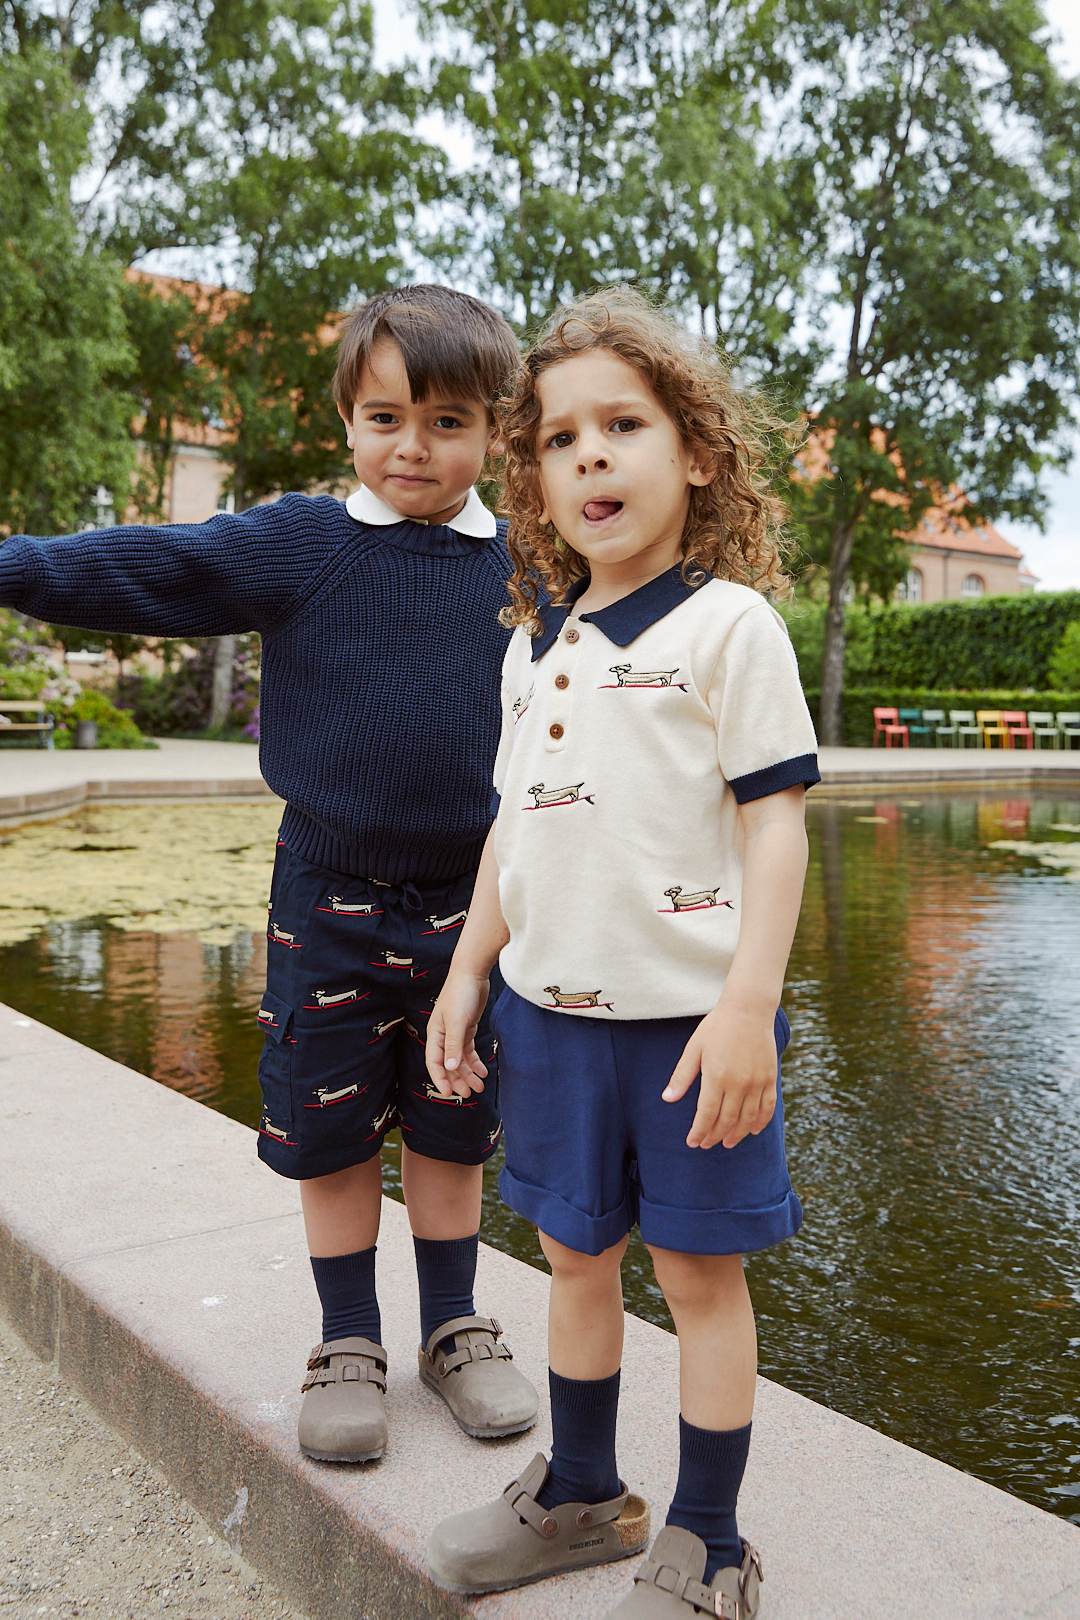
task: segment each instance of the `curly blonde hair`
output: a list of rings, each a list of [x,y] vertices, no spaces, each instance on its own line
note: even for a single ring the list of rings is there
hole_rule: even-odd
[[[554,603],[562,603],[571,584],[589,574],[587,563],[541,517],[543,506],[535,439],[540,415],[538,380],[545,372],[562,361],[595,350],[607,350],[633,366],[652,389],[687,447],[702,452],[717,472],[708,486],[691,486],[682,557],[683,577],[693,586],[720,576],[774,595],[786,595],[791,584],[781,565],[788,546],[783,529],[785,505],[769,488],[767,468],[779,445],[789,457],[802,433],[775,415],[759,395],[735,388],[728,362],[711,345],[695,339],[632,287],[611,285],[557,311],[526,354],[509,395],[500,402],[498,415],[505,453],[501,510],[509,519],[509,547],[515,570],[507,585],[511,600],[499,616],[505,626],[525,625],[534,636],[540,629],[538,606],[542,588]]]

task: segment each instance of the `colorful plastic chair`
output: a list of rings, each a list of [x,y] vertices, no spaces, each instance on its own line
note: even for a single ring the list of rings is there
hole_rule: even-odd
[[[1029,751],[1033,748],[1033,732],[1023,711],[1001,711],[1001,722],[1006,729],[1006,746],[1016,748],[1021,740]]]
[[[931,728],[925,722],[925,717],[923,711],[917,708],[902,708],[898,710],[899,722],[907,727],[909,736],[912,740],[929,736]]]
[[[991,749],[995,744],[995,738],[1001,748],[1006,748],[1009,743],[1006,729],[1002,722],[1001,711],[991,710],[981,710],[976,712],[976,722],[982,734],[982,745]]]
[[[982,734],[980,727],[976,722],[975,711],[967,711],[949,710],[950,722],[956,733],[956,745],[960,747],[967,747],[966,738],[973,738],[976,747],[980,746]]]
[[[1058,749],[1061,743],[1061,736],[1053,713],[1049,711],[1027,711],[1028,725],[1032,728],[1034,746],[1037,750],[1041,746],[1040,739],[1049,739],[1051,748]]]
[[[1075,712],[1057,712],[1057,725],[1065,747],[1071,749],[1075,741],[1080,740],[1080,711]]]
[[[909,746],[908,729],[899,723],[899,713],[897,708],[875,707],[873,711],[874,730],[873,741],[874,747],[882,738],[887,749],[897,743],[904,747]]]

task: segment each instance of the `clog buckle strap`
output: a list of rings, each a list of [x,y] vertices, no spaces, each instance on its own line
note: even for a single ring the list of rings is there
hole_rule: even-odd
[[[714,1590],[676,1566],[649,1559],[635,1574],[635,1583],[650,1584],[662,1591],[683,1601],[697,1612],[714,1615],[717,1620],[745,1620],[751,1611],[743,1602],[751,1596],[747,1586],[740,1582],[742,1596],[738,1599]],[[759,1570],[761,1565],[754,1549],[747,1549],[753,1551]]]
[[[426,1353],[438,1375],[443,1377],[471,1363],[514,1358],[508,1346],[501,1341],[502,1327],[495,1317],[468,1316],[454,1319],[444,1324],[431,1336],[426,1347]],[[450,1340],[454,1340],[454,1347],[436,1355],[441,1345]]]
[[[544,1539],[551,1539],[558,1533],[559,1525],[555,1516],[541,1507],[522,1485],[519,1479],[515,1478],[504,1490],[503,1496],[514,1513]]]
[[[301,1394],[320,1386],[359,1381],[373,1383],[385,1394],[387,1360],[384,1352],[375,1353],[376,1348],[367,1340],[345,1339],[315,1346],[307,1362],[308,1376],[301,1385]],[[333,1366],[334,1360],[340,1362],[338,1369]]]

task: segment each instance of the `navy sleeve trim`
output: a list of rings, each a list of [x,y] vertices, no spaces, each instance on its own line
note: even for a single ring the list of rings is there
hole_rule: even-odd
[[[24,560],[16,541],[10,540],[0,545],[0,604],[15,605],[26,585],[26,573]]]
[[[803,785],[808,788],[821,780],[816,754],[806,754],[767,767],[732,780],[730,785],[737,801],[740,805],[771,795],[797,785]]]
[[[498,816],[501,804],[501,796],[497,791],[493,791],[490,806],[490,812],[492,820],[495,820]]]

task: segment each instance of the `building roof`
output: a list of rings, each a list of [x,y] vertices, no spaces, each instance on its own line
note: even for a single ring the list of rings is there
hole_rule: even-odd
[[[918,528],[909,536],[913,544],[926,547],[960,551],[1008,561],[1022,561],[1024,553],[1009,541],[990,523],[971,522],[963,514],[964,496],[955,494],[951,499],[928,509]]]

